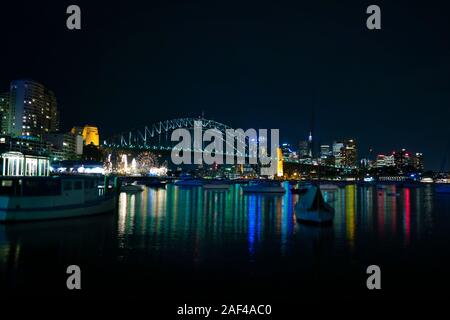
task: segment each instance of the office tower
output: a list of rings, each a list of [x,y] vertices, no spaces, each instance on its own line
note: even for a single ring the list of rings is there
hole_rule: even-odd
[[[308,141],[300,141],[299,144],[299,157],[301,158],[305,158],[309,156],[309,148]]]
[[[81,135],[75,134],[71,132],[65,133],[58,132],[50,133],[44,135],[43,139],[48,143],[51,155],[54,160],[75,160],[79,159],[83,152],[83,139]]]
[[[415,153],[414,162],[414,168],[417,170],[422,171],[424,170],[424,166],[423,155],[422,153]]]
[[[399,151],[394,151],[393,153],[395,160],[395,165],[398,169],[402,170],[403,169],[414,167],[414,158],[412,154],[405,149],[404,148]]]
[[[395,166],[395,162],[394,155],[390,155],[378,154],[377,157],[375,166],[379,168],[386,167],[393,167]]]
[[[1,93],[0,96],[0,133],[1,135],[5,135],[9,134],[10,130],[9,125],[9,92],[5,92],[7,93]]]
[[[41,139],[43,134],[59,130],[59,123],[56,99],[55,95],[43,85],[37,82],[30,80],[13,80],[10,89],[9,120],[11,128],[10,132],[13,136],[32,137]]]
[[[321,145],[320,148],[320,157],[328,157],[330,154],[330,146],[328,145]]]
[[[291,145],[287,143],[283,143],[281,146],[282,156],[285,158],[291,158],[293,156],[294,152],[295,151],[292,151]]]
[[[344,147],[344,143],[340,141],[334,141],[332,147],[332,153],[335,159],[335,164],[337,167],[341,167],[343,165],[342,160],[342,151]]]
[[[343,166],[348,167],[353,167],[353,168],[357,166],[357,148],[356,141],[353,139],[349,139],[344,141],[344,147],[340,150],[342,150],[341,154],[342,158]]]

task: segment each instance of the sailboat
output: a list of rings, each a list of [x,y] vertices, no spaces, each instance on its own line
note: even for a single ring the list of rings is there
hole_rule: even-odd
[[[311,186],[295,205],[295,211],[296,217],[299,222],[315,224],[331,224],[334,218],[334,208],[325,202],[320,187],[320,176],[321,168],[319,161],[318,172],[318,180],[316,185]],[[313,133],[313,129],[312,129],[309,136],[310,146],[310,156],[313,157],[314,153],[314,146],[312,137]],[[313,104],[311,127],[314,128],[314,102]]]
[[[450,194],[450,185],[448,177],[448,173],[445,173],[445,168],[447,167],[448,157],[450,146],[450,142],[449,142],[441,167],[440,171],[442,176],[438,179],[436,180],[435,187],[435,192],[439,194]]]
[[[320,187],[316,186],[311,186],[303,197],[296,203],[295,208],[296,219],[300,222],[318,224],[329,224],[333,222],[334,216],[334,209],[330,205],[326,203],[321,192]]]

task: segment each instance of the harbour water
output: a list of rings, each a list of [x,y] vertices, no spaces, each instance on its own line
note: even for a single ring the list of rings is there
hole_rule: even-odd
[[[291,195],[285,182],[286,195],[243,194],[240,184],[232,186],[229,191],[207,191],[199,187],[181,188],[168,184],[164,190],[147,188],[141,193],[120,195],[118,214],[86,218],[7,225],[0,225],[0,291],[6,296],[39,295],[75,296],[93,298],[152,298],[156,300],[173,299],[184,302],[189,301],[229,300],[242,298],[290,300],[298,297],[349,298],[379,297],[400,298],[429,298],[441,295],[450,283],[449,266],[450,195],[435,194],[432,185],[404,189],[394,185],[364,187],[351,185],[340,188],[328,187],[324,192],[325,199],[336,209],[333,226],[319,227],[297,224],[293,207],[301,195]],[[373,264],[380,266],[382,274],[382,290],[377,293],[366,289],[366,268]],[[82,290],[75,292],[66,289],[66,268],[70,265],[79,265],[82,271]]]

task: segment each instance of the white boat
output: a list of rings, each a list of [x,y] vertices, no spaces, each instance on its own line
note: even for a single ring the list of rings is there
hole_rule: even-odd
[[[116,207],[116,203],[117,196],[115,188],[110,188],[109,184],[105,183],[100,186],[99,185],[103,178],[83,176],[65,176],[63,177],[4,177],[0,178],[0,223],[4,223],[68,218],[95,215],[114,211]]]
[[[323,197],[320,189],[316,186],[311,186],[303,197],[296,203],[295,208],[295,213],[298,221],[302,222],[320,224],[328,224],[332,222],[334,218],[334,209],[330,205],[326,203]]]
[[[244,193],[266,193],[283,194],[286,192],[285,188],[281,186],[279,182],[275,181],[258,181],[250,184],[246,186],[242,186],[242,189]]]
[[[142,185],[137,184],[137,182],[134,182],[129,184],[125,184],[120,188],[121,192],[129,192],[127,193],[141,192],[146,188]]]

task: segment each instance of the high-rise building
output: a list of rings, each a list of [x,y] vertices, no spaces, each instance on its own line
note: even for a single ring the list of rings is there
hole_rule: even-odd
[[[99,146],[99,132],[97,127],[92,125],[86,125],[83,127],[73,127],[71,131],[74,134],[78,134],[82,136],[84,144],[87,145],[93,144],[95,146]]]
[[[405,149],[401,149],[400,151],[394,151],[393,153],[395,161],[395,165],[399,170],[404,169],[408,167],[413,167],[414,165],[414,158],[412,154]]]
[[[308,141],[300,141],[299,144],[299,156],[300,158],[304,158],[309,157],[309,146]]]
[[[292,158],[294,157],[295,153],[292,149],[291,145],[287,143],[283,143],[280,148],[282,152],[282,156],[285,158]]]
[[[341,150],[342,154],[341,153],[342,158],[343,166],[353,168],[357,166],[357,150],[356,141],[353,139],[349,139],[344,141],[344,146]]]
[[[50,154],[54,160],[75,160],[79,159],[83,152],[83,140],[81,135],[77,135],[70,132],[66,133],[50,133],[44,135],[44,139],[49,145]]]
[[[328,157],[330,154],[330,146],[328,145],[321,145],[320,148],[320,156],[323,157]]]
[[[43,85],[37,82],[30,80],[15,80],[11,82],[10,91],[9,116],[9,133],[14,136],[34,137],[41,138],[46,133],[58,131],[59,127],[59,123],[56,98],[53,92],[49,90]]]
[[[333,144],[332,149],[332,153],[335,159],[335,166],[339,167],[343,166],[343,160],[342,162],[343,157],[342,155],[343,153],[344,143],[340,141],[334,141]]]
[[[314,149],[313,139],[312,135],[312,131],[311,130],[308,138],[309,150],[309,152],[308,156],[312,158],[313,157]]]
[[[415,169],[420,171],[424,170],[424,166],[423,155],[422,153],[415,153],[414,162],[414,167]]]
[[[395,162],[394,155],[390,155],[379,154],[377,157],[376,161],[375,166],[379,168],[386,167],[393,167],[395,166]]]
[[[9,134],[9,92],[5,92],[7,93],[1,93],[0,96],[0,134],[5,135]]]

